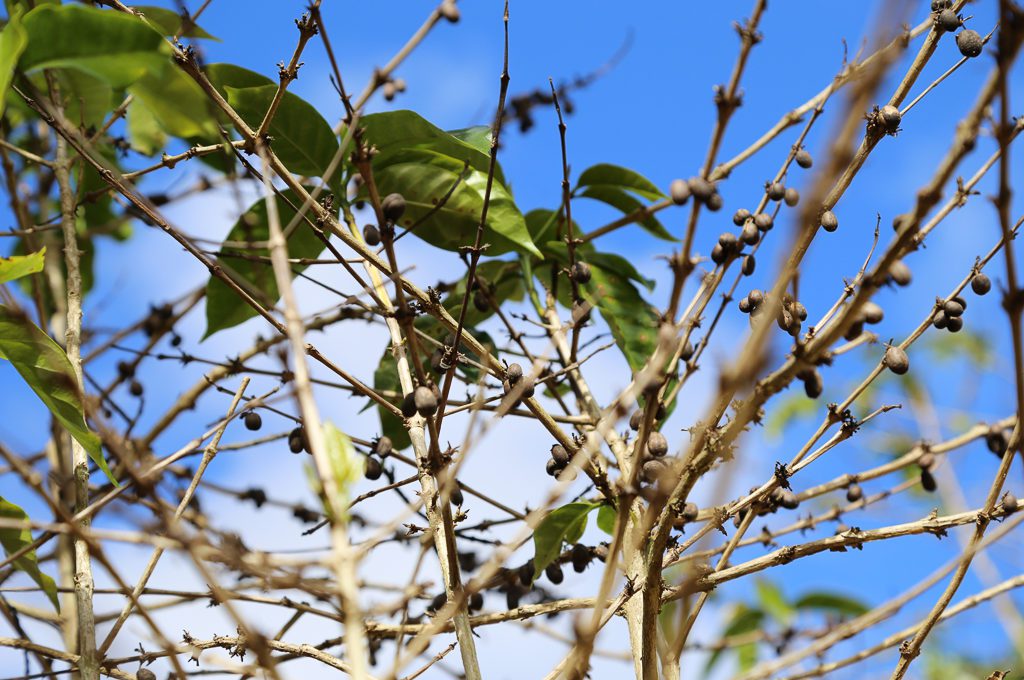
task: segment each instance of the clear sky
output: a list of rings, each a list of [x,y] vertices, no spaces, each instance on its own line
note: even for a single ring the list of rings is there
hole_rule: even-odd
[[[624,56],[606,75],[571,96],[575,111],[567,119],[568,154],[574,176],[593,163],[610,162],[636,169],[665,189],[673,178],[695,175],[706,152],[714,119],[713,86],[729,79],[739,42],[731,25],[748,14],[753,2],[567,1],[512,0],[510,27],[511,93],[525,92],[592,72],[628,43]],[[897,137],[884,139],[836,209],[841,229],[815,239],[802,280],[802,300],[816,319],[841,294],[843,278],[855,275],[871,245],[876,214],[881,216],[883,245],[891,236],[891,217],[912,207],[916,190],[927,182],[994,61],[985,55],[968,63],[912,109]],[[878,11],[901,3],[824,0],[776,0],[770,4],[742,84],[744,101],[727,130],[720,158],[732,158],[788,111],[818,92],[864,44],[873,42]],[[969,423],[1011,415],[1013,380],[1007,321],[994,294],[970,300],[966,326],[987,344],[994,364],[982,374],[963,361],[963,343],[939,370],[915,373],[935,404],[937,419],[922,424],[908,408],[885,415],[801,476],[796,489],[876,465],[892,453],[892,436],[947,438]],[[439,25],[398,71],[409,89],[390,104],[376,96],[369,109],[411,108],[445,130],[489,123],[496,103],[502,51],[501,3],[496,0],[461,2],[462,22]],[[205,281],[205,271],[162,234],[139,225],[129,244],[102,243],[97,250],[97,284],[86,303],[86,321],[107,328],[144,315],[149,303],[172,299]],[[922,250],[906,258],[915,275],[912,287],[878,294],[887,318],[877,330],[882,340],[901,339],[917,325],[937,295],[944,296],[999,237],[990,176],[969,203],[945,220]],[[861,552],[823,554],[765,575],[791,596],[823,589],[853,592],[869,604],[895,596],[959,552],[953,535],[941,541],[925,535],[868,546]],[[214,0],[199,23],[222,41],[202,43],[206,62],[231,61],[274,78],[277,63],[290,58],[296,37],[292,22],[303,11],[304,2]],[[323,11],[348,89],[361,92],[373,68],[391,59],[433,7],[420,1],[327,2]],[[782,437],[755,430],[742,441],[731,484],[735,493],[767,478],[776,460],[787,460],[823,417],[825,403],[843,398],[883,352],[878,344],[825,371],[826,392],[815,409]],[[554,113],[541,108],[528,135],[507,128],[500,159],[521,210],[558,207],[562,164]],[[487,455],[470,459],[465,475],[483,489],[501,494],[511,474],[523,478],[523,502],[535,503],[544,493],[543,456],[550,444],[538,427],[503,422],[487,440]],[[919,494],[878,504],[847,522],[868,528],[920,519],[939,504],[943,513],[979,506],[997,463],[980,442],[952,456],[968,504]],[[263,483],[280,499],[312,501],[298,460],[277,446],[218,458],[211,478],[236,488]],[[560,657],[563,646],[512,626],[482,630],[479,642],[487,678],[541,677]],[[737,207],[754,208],[765,180],[775,173],[800,129],[794,127],[733,173],[720,187],[726,208],[702,219],[696,250],[707,254]],[[300,527],[285,511],[263,509],[257,518],[212,493],[202,499],[218,520],[241,531],[252,547],[322,548],[327,536],[300,537]],[[675,450],[686,444],[685,428],[701,413],[719,366],[743,340],[748,321],[732,307],[671,422],[669,440]],[[41,446],[48,428],[44,412],[8,365],[0,365],[0,439],[22,452]],[[935,632],[929,651],[946,649],[993,660],[1010,646],[988,605]],[[663,305],[669,289],[664,256],[671,246],[631,227],[602,238],[600,249],[620,253],[659,284],[650,300]],[[167,214],[192,235],[223,239],[237,213],[237,198],[226,192],[173,206]],[[385,337],[381,330],[351,323],[312,341],[343,356],[368,379],[378,361]],[[299,79],[290,87],[335,122],[344,112],[328,80],[329,66],[318,42],[305,51]],[[147,423],[204,369],[150,360],[141,372],[151,389],[141,424]],[[214,360],[226,357],[264,328],[255,320],[199,344],[204,321],[200,308],[180,328],[189,351]],[[406,238],[399,257],[413,266],[412,278],[424,286],[461,272],[459,260]],[[325,417],[367,439],[375,433],[376,417],[358,414],[364,402],[325,391],[320,400]],[[220,415],[226,397],[211,396],[158,441],[159,454],[168,454]],[[620,358],[605,353],[590,368],[595,389],[603,400],[614,396],[630,378]],[[711,642],[719,629],[723,599],[753,601],[753,583],[733,582],[713,597],[697,639]],[[764,287],[773,275],[793,224],[783,218],[759,259],[759,271],[744,288]],[[940,592],[933,589],[875,632],[839,649],[849,651],[920,619]],[[179,622],[199,637],[232,630],[220,613],[197,606]],[[912,97],[961,57],[952,40],[945,39],[912,91]],[[1003,579],[1024,569],[1018,538],[990,551]],[[993,29],[996,3],[987,0],[970,5],[968,26],[984,34]],[[153,583],[198,581],[185,561],[166,558]],[[837,677],[873,677],[893,667],[897,652],[890,651]],[[601,225],[614,215],[578,200],[572,215],[587,230]],[[304,313],[330,308],[337,300],[313,286],[300,285]],[[806,145],[818,157],[828,149],[833,122],[828,110]],[[631,671],[619,660],[595,659],[595,678],[625,677]],[[969,176],[995,147],[987,134],[961,168]],[[886,379],[871,406],[906,400],[895,381]],[[372,573],[394,573],[399,551],[386,551],[366,567]],[[662,212],[662,222],[677,236],[684,231],[689,209]],[[600,643],[613,651],[627,649],[623,626],[612,624]],[[7,475],[0,478],[0,494],[38,509]],[[558,593],[588,593],[597,588],[598,569]],[[992,584],[972,571],[960,591],[964,597]],[[20,666],[20,657],[0,648],[0,673]],[[146,633],[138,626],[114,650],[127,653]],[[337,634],[309,624],[295,630],[316,640]],[[918,2],[906,19],[914,26],[926,16],[927,2]],[[1019,197],[1024,171],[1017,152],[1012,177]],[[147,552],[124,549],[125,564],[143,563]],[[396,504],[384,499],[366,510],[388,516]],[[112,375],[113,359],[93,368],[103,383]],[[989,272],[997,286],[1005,280],[1001,256]],[[325,279],[353,293],[343,275],[326,274]],[[489,509],[469,502],[471,517],[483,520]],[[810,175],[796,170],[789,182],[801,189]],[[1024,498],[1016,463],[1009,486]],[[738,561],[762,554],[760,545],[741,551]],[[1020,91],[1024,78],[1018,66],[1011,83]],[[939,484],[949,489],[948,466],[939,472]],[[783,516],[765,519],[775,527],[790,522]],[[864,486],[869,493],[889,487],[881,482]],[[13,226],[4,206],[0,228]],[[709,503],[711,490],[701,487],[697,496]],[[167,178],[157,175],[148,186],[162,187]],[[568,628],[566,617],[545,624]],[[504,607],[496,595],[487,607]],[[594,528],[586,539],[602,540]],[[11,245],[0,238],[0,254]]]

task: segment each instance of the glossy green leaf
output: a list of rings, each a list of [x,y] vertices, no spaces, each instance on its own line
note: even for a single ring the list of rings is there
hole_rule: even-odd
[[[602,531],[610,535],[614,534],[615,523],[617,518],[617,512],[614,506],[607,504],[603,504],[599,507],[596,523],[598,528]]]
[[[91,458],[110,480],[116,484],[103,457],[99,437],[89,429],[85,421],[82,391],[70,362],[63,349],[22,314],[0,304],[0,350],[54,416],[75,440],[79,442]]]
[[[402,401],[402,391],[395,359],[389,346],[385,351],[374,373],[373,386],[376,391],[398,395],[388,400],[400,409]],[[383,407],[376,405],[381,423],[381,434],[389,437],[396,449],[404,449],[412,444],[402,419]],[[373,405],[372,400],[369,405]]]
[[[577,501],[567,504],[549,513],[534,530],[534,541],[535,553],[534,560],[535,574],[540,574],[561,552],[563,543],[576,543],[581,537],[586,527],[588,514],[602,504]]]
[[[463,161],[432,150],[410,149],[375,157],[373,165],[375,182],[381,194],[400,193],[405,197],[407,208],[399,223],[404,227],[415,226],[414,234],[435,246],[454,251],[474,243],[486,192],[487,174],[467,166]],[[486,255],[498,255],[514,251],[540,255],[530,236],[524,219],[507,190],[495,180],[492,185],[483,241],[489,245]],[[451,191],[449,198],[441,203]]]
[[[134,150],[146,156],[152,156],[161,151],[166,146],[167,136],[157,118],[144,102],[139,99],[133,99],[129,105],[126,114],[128,137],[131,145]]]
[[[215,143],[220,140],[212,104],[195,81],[170,62],[166,62],[158,69],[145,74],[130,86],[128,90],[134,97],[136,101],[145,105],[165,133],[184,139],[200,138],[206,143]]]
[[[625,191],[615,186],[607,185],[592,185],[586,187],[578,196],[594,199],[606,204],[627,215],[643,207],[640,201]],[[649,215],[636,223],[653,235],[666,241],[677,241],[654,215]]]
[[[182,29],[183,17],[178,13],[166,8],[146,5],[137,5],[132,8],[142,13],[147,21],[165,36],[175,36],[202,39],[219,40],[191,21],[179,35],[178,31]]]
[[[633,170],[612,164],[597,164],[584,171],[580,176],[576,188],[601,185],[607,185],[625,190],[653,201],[665,198],[665,194],[652,182]]]
[[[14,568],[27,574],[44,592],[56,610],[61,611],[55,581],[39,569],[36,552],[32,549],[13,561]],[[7,555],[11,555],[32,543],[33,539],[28,528],[21,529],[9,528],[0,528],[0,541]],[[8,501],[0,495],[0,517],[5,519],[28,522],[29,518],[22,508]]]
[[[525,216],[528,231],[535,243],[542,245],[554,241],[557,237],[557,231],[560,221],[561,212],[544,209],[536,209],[528,212]],[[578,225],[574,219],[574,233],[579,233]]]
[[[168,58],[158,50],[164,41],[160,34],[135,17],[119,12],[94,8],[79,4],[42,5],[26,14],[23,21],[29,42],[18,65],[25,71],[30,72],[46,68],[69,68],[82,71],[116,88],[123,88],[135,81],[148,71],[157,69]]]
[[[640,294],[627,278],[604,269],[592,267],[592,280],[584,288],[584,297],[597,308],[632,370],[640,370],[652,354],[657,344],[657,331],[661,316]]]
[[[831,592],[817,591],[803,595],[793,603],[794,607],[801,610],[806,609],[817,610],[851,616],[859,616],[869,611],[869,607],[863,603],[846,595]]]
[[[489,155],[492,139],[491,128],[488,126],[475,126],[468,128],[449,131],[448,134],[472,146],[483,153]]]
[[[64,105],[64,114],[66,119],[84,129],[97,128],[102,125],[106,118],[116,106],[114,88],[102,79],[85,72],[71,68],[55,70],[59,84]]]
[[[794,608],[786,599],[780,588],[770,581],[758,578],[755,582],[755,590],[759,604],[762,610],[784,626],[791,622],[796,612]]]
[[[365,137],[377,147],[378,153],[374,163],[387,164],[389,155],[415,149],[432,151],[467,163],[474,169],[486,175],[490,162],[489,151],[489,139],[483,144],[483,134],[479,127],[456,131],[452,133],[446,132],[435,126],[414,111],[399,110],[368,115],[362,118],[359,124],[365,131]],[[495,178],[501,183],[505,183],[500,167],[496,167]]]
[[[339,148],[339,143],[330,126],[311,104],[290,92],[286,92],[270,124],[271,148],[292,173],[314,177],[322,176]],[[252,129],[258,129],[278,89],[278,84],[259,74],[230,64],[213,64],[204,69],[212,83],[224,94],[231,105]],[[332,179],[332,185],[336,187],[341,175],[339,166]]]
[[[349,503],[351,487],[362,477],[365,463],[363,457],[357,453],[349,437],[330,422],[324,422],[323,429],[326,451],[342,506],[347,507]]]
[[[45,245],[42,249],[30,254],[22,256],[15,255],[8,258],[0,257],[0,284],[6,283],[25,276],[42,271],[44,265],[46,248]]]
[[[4,111],[4,101],[14,75],[14,69],[27,45],[28,36],[21,22],[21,10],[19,9],[11,13],[7,23],[0,32],[0,116]]]
[[[253,247],[222,247],[218,253],[217,262],[227,274],[259,302],[272,306],[278,302],[279,294],[268,249],[263,246],[269,238],[269,225],[265,198],[260,198],[241,216],[224,240],[228,242],[261,244]],[[229,286],[219,279],[211,276],[206,286],[206,331],[203,339],[218,331],[235,326],[257,315],[251,306],[243,302]],[[324,245],[306,222],[301,221],[286,240],[289,258],[316,258],[324,249]],[[290,189],[276,198],[282,230],[286,227],[303,203]],[[302,272],[307,266],[299,264],[291,264],[293,273]]]

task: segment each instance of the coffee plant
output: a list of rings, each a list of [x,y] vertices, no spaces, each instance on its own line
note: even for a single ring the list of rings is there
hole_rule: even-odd
[[[550,81],[516,82],[516,56],[551,45],[516,46],[518,2],[372,3],[373,24],[346,20],[345,2],[283,3],[294,22],[270,19],[278,3],[183,2],[138,7],[118,1],[7,0],[0,40],[0,149],[5,221],[0,232],[0,481],[0,676],[7,678],[308,677],[605,678],[1024,677],[1019,475],[1024,369],[1016,234],[1024,220],[1012,199],[1023,177],[1014,144],[1024,127],[1010,100],[1020,85],[1024,11],[1014,0],[880,2],[861,36],[822,15],[813,37],[830,40],[840,58],[791,40],[776,48],[786,59],[754,71],[773,24],[797,20],[795,3],[758,1],[735,23],[735,61],[722,64],[693,48],[705,21],[696,5],[676,30],[688,63],[643,64],[710,116],[711,130],[681,124],[647,147],[644,92],[615,92],[611,107],[585,105],[632,56],[629,42],[585,76],[565,77],[553,56]],[[483,31],[489,59],[500,63],[475,126],[452,130],[398,104],[411,92],[443,86],[450,73],[406,79],[423,48],[465,30]],[[225,4],[262,61],[258,71],[206,58],[219,30],[209,8]],[[370,35],[375,66],[362,89],[353,89],[352,32]],[[658,179],[619,161],[628,152],[672,157],[677,176]],[[750,79],[769,79],[778,95],[798,86],[816,94],[794,103],[744,95]],[[601,149],[579,149],[573,123],[584,118],[609,128]],[[501,161],[533,140],[552,151],[520,173]],[[615,25],[628,8],[579,3],[577,10]],[[837,58],[827,82],[808,82],[803,66]],[[393,54],[385,46],[411,15],[422,22]],[[530,205],[514,189],[544,182],[550,202]],[[306,82],[329,94],[330,111],[295,93]],[[287,33],[292,54],[269,54],[264,39]],[[950,91],[963,113],[929,103]],[[662,6],[630,20],[658,21]],[[559,39],[581,39],[567,23]]]

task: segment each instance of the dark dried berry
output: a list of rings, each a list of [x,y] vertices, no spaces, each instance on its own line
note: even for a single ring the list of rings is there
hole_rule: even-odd
[[[262,420],[260,414],[254,411],[249,411],[243,415],[243,421],[246,428],[251,431],[258,431],[262,425]]]
[[[124,361],[119,361],[117,364],[117,370],[119,375],[122,379],[126,379],[131,378],[134,374],[134,368],[131,363]]]
[[[817,370],[812,370],[804,380],[805,393],[809,398],[814,399],[818,398],[823,393],[823,381],[821,375]]]
[[[766,185],[766,192],[770,200],[777,201],[781,201],[785,197],[786,187],[780,182],[771,182]]]
[[[947,319],[947,330],[952,333],[956,333],[963,329],[964,322],[962,317],[952,317]]]
[[[801,303],[797,301],[793,303],[792,310],[795,315],[800,321],[804,321],[807,319],[808,313],[805,306]]]
[[[725,232],[720,235],[718,242],[719,245],[728,252],[732,252],[736,250],[738,246],[738,240],[735,234],[729,232]]]
[[[406,210],[406,202],[403,196],[398,193],[390,193],[381,202],[381,209],[384,217],[391,222],[395,222],[399,220]]]
[[[934,492],[937,488],[937,484],[933,475],[927,470],[922,469],[920,475],[921,487],[928,492]]]
[[[838,228],[838,219],[832,211],[827,210],[822,213],[819,222],[822,228],[829,232],[835,232]]]
[[[754,255],[749,254],[742,257],[741,273],[746,276],[750,276],[755,272],[756,262]]]
[[[376,454],[383,458],[391,454],[393,450],[393,444],[391,439],[387,436],[380,436],[375,443],[373,449]]]
[[[563,467],[568,464],[571,459],[571,455],[567,451],[561,444],[555,444],[551,447],[550,454],[552,459],[561,467]]]
[[[1003,511],[1007,514],[1011,514],[1017,511],[1019,503],[1015,495],[1012,492],[1008,491],[1002,497],[1000,505]]]
[[[910,269],[902,260],[898,260],[891,265],[889,273],[889,278],[899,286],[904,287],[910,284],[912,280],[912,274]]]
[[[429,387],[421,385],[414,390],[413,397],[416,410],[422,417],[429,417],[436,413],[438,406],[438,400],[433,390]]]
[[[741,231],[740,240],[747,245],[756,245],[760,240],[760,232],[755,224],[752,220],[745,223]]]
[[[685,180],[677,179],[670,184],[670,195],[672,202],[676,205],[682,205],[687,202],[691,194],[690,186]]]
[[[971,285],[972,291],[977,295],[982,296],[988,293],[991,289],[991,281],[987,275],[979,272],[972,278]]]
[[[697,201],[706,202],[714,193],[714,188],[712,184],[702,177],[693,177],[688,180],[688,184],[690,191]]]
[[[417,414],[416,404],[414,398],[413,393],[404,396],[401,406],[401,410],[405,418],[410,418]]]
[[[471,610],[478,611],[482,609],[484,604],[484,598],[482,593],[476,592],[470,597],[469,602],[469,607]]]
[[[631,415],[629,422],[629,427],[634,431],[639,431],[643,418],[643,411],[637,408]]]
[[[988,450],[994,454],[1001,457],[1006,451],[1008,447],[1008,439],[1003,429],[991,429],[986,435],[985,439]]]
[[[641,479],[647,483],[653,483],[659,480],[661,476],[667,469],[667,466],[662,459],[653,458],[644,462],[641,471]]]
[[[946,32],[955,32],[961,25],[961,21],[953,9],[947,8],[940,11],[936,17],[935,22],[939,29]]]
[[[680,359],[685,362],[690,360],[695,353],[695,349],[693,343],[687,339],[686,345],[682,349],[680,353]],[[661,418],[663,416],[660,415],[657,417]],[[659,414],[663,412],[660,410]]]
[[[788,207],[795,207],[799,202],[800,196],[798,190],[792,187],[787,187],[784,196],[784,201]]]
[[[798,496],[792,491],[787,489],[782,492],[779,498],[779,505],[786,509],[793,510],[799,507],[800,502]]]
[[[664,435],[661,432],[655,431],[648,436],[647,447],[648,453],[655,457],[661,457],[667,454],[669,446],[668,442]]]
[[[938,12],[944,9],[952,6],[952,0],[932,0],[931,5],[931,12]]]
[[[949,318],[946,315],[943,310],[939,310],[933,315],[932,320],[932,324],[935,328],[939,329],[943,329],[947,327]]]
[[[947,301],[943,304],[943,310],[947,317],[960,317],[964,312],[964,308],[955,298]]]
[[[859,484],[854,483],[850,485],[847,489],[846,494],[846,498],[848,502],[856,502],[860,500],[863,496],[863,492]]]
[[[532,583],[535,573],[535,566],[533,560],[526,562],[517,569],[517,576],[520,583],[525,587],[529,587]]]
[[[575,543],[571,551],[571,560],[575,573],[583,573],[589,565],[593,557],[590,549],[582,543]]]
[[[848,341],[852,341],[859,337],[863,332],[863,327],[864,325],[862,321],[855,321],[844,334],[844,338]]]
[[[546,464],[546,472],[548,475],[553,477],[557,475],[563,468],[558,465],[554,459],[549,459]]]
[[[962,55],[969,58],[977,57],[982,53],[984,45],[983,39],[980,34],[975,31],[969,29],[965,29],[956,36],[956,43]]]
[[[885,105],[878,111],[877,119],[886,132],[890,134],[894,134],[898,131],[901,120],[901,113],[897,107],[890,105]]]
[[[749,297],[744,297],[739,301],[738,306],[739,310],[744,314],[748,314],[752,309],[750,302]]]
[[[770,231],[774,225],[773,217],[767,213],[759,213],[754,216],[754,222],[756,226],[760,231],[765,232]]]
[[[744,208],[739,208],[734,214],[732,219],[735,226],[743,226],[746,222],[751,216],[750,211]]]
[[[156,676],[154,672],[149,669],[145,668],[140,668],[136,673],[136,680],[156,680]]]
[[[796,163],[802,168],[807,169],[812,167],[813,163],[813,159],[810,153],[803,149],[800,149],[795,156]]]
[[[764,293],[758,289],[754,289],[749,293],[747,297],[750,302],[752,308],[757,308],[763,303],[764,299]]]
[[[592,274],[590,266],[584,262],[575,262],[571,271],[571,276],[574,281],[580,284],[586,284],[591,280]]]
[[[890,346],[886,351],[883,360],[884,365],[895,374],[902,375],[908,371],[909,367],[909,359],[905,351],[901,348],[897,346]]]
[[[718,212],[724,205],[724,199],[716,190],[705,202],[707,209],[712,212]]]
[[[368,224],[364,226],[363,233],[364,240],[366,244],[372,247],[380,244],[380,232],[376,226],[372,224]]]
[[[383,472],[383,467],[379,460],[373,457],[368,456],[365,460],[364,477],[370,480],[376,480],[380,478]]]
[[[884,319],[884,310],[877,304],[868,300],[863,306],[859,317],[867,324],[878,324]]]
[[[683,510],[680,516],[684,521],[689,522],[695,521],[699,514],[699,508],[694,502],[687,502],[684,506]]]
[[[288,443],[290,451],[296,454],[308,449],[307,439],[303,427],[297,427],[290,432],[288,438]]]
[[[429,605],[426,610],[434,612],[441,610],[447,603],[447,597],[445,593],[440,593],[434,597]]]
[[[554,562],[545,568],[545,575],[552,584],[559,585],[564,579],[564,575],[560,564]]]
[[[133,380],[130,384],[129,389],[131,395],[137,397],[141,397],[144,392],[144,388],[142,384],[137,380]]]
[[[430,359],[430,363],[432,370],[436,373],[441,374],[445,373],[448,367],[446,363],[446,350],[439,348],[432,352]]]
[[[728,251],[719,244],[716,244],[711,251],[710,259],[716,264],[722,264],[728,258]]]
[[[486,312],[490,310],[490,304],[487,296],[483,291],[479,290],[474,293],[473,300],[473,304],[477,311],[482,312]]]
[[[522,366],[518,363],[513,363],[508,365],[506,372],[506,378],[511,385],[515,385],[523,376],[523,371]]]
[[[464,495],[462,489],[456,484],[450,495],[450,503],[455,506],[460,507],[464,504]]]

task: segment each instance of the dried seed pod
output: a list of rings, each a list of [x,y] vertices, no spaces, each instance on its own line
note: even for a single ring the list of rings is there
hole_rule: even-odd
[[[297,427],[290,432],[288,438],[288,443],[290,451],[295,454],[300,453],[308,448],[305,433],[303,427]]]
[[[927,470],[922,469],[920,475],[921,485],[924,490],[930,493],[936,491],[937,487],[936,481],[933,475]]]
[[[545,575],[552,584],[559,585],[564,579],[564,575],[560,564],[556,562],[553,562],[545,568]]]
[[[777,201],[781,201],[785,197],[786,187],[780,182],[772,182],[766,185],[766,192],[770,200]]]
[[[668,441],[662,433],[657,431],[652,431],[648,437],[647,446],[647,450],[650,455],[656,457],[661,457],[667,454],[669,447]]]
[[[481,290],[477,290],[473,296],[473,304],[476,310],[483,313],[488,312],[491,308],[487,295]]]
[[[691,189],[687,181],[680,179],[675,179],[670,185],[670,191],[669,191],[672,202],[676,205],[684,205],[688,200],[691,194]]]
[[[390,193],[381,202],[381,209],[384,217],[392,222],[399,220],[404,213],[406,208],[406,202],[403,196],[398,193]]]
[[[144,388],[141,382],[137,380],[132,380],[129,386],[129,391],[131,395],[137,397],[141,397],[144,392]]]
[[[590,266],[585,262],[575,262],[570,273],[573,280],[580,284],[586,284],[591,280],[592,274]]]
[[[553,477],[557,475],[563,468],[558,465],[554,459],[549,459],[546,463],[545,469],[547,474]]]
[[[779,505],[786,509],[793,510],[799,507],[800,502],[798,497],[793,491],[786,489],[781,493],[779,500]]]
[[[575,543],[571,551],[571,560],[575,573],[583,573],[589,565],[592,559],[592,553],[588,547],[580,543]]]
[[[904,350],[897,346],[890,346],[886,351],[883,360],[883,364],[893,373],[899,375],[905,374],[909,368],[909,360],[908,356]]]
[[[246,412],[243,417],[244,424],[247,429],[251,431],[258,431],[262,426],[262,420],[260,414],[254,411]]]
[[[748,220],[743,226],[740,236],[740,239],[744,244],[754,246],[760,241],[760,233],[756,225],[752,220]]]
[[[711,251],[710,259],[716,264],[723,264],[727,258],[728,254],[725,248],[722,247],[721,244],[716,244]]]
[[[792,187],[785,188],[784,201],[788,207],[795,207],[799,202],[800,196],[798,190]]]
[[[131,378],[134,374],[134,368],[131,363],[122,360],[117,363],[117,369],[119,376],[123,379],[127,379]]]
[[[739,208],[734,214],[732,218],[734,225],[742,227],[751,216],[750,211],[744,208]]]
[[[867,301],[862,308],[860,317],[866,324],[878,324],[884,319],[884,311],[879,305],[871,301]]]
[[[374,224],[366,224],[363,229],[363,237],[367,245],[374,247],[380,244],[381,239],[379,230]]]
[[[728,232],[724,232],[719,236],[718,243],[728,253],[734,252],[738,247],[738,239],[735,234]]]
[[[764,302],[765,297],[763,292],[757,289],[754,289],[748,293],[747,297],[750,302],[751,306],[756,309],[758,307]]]
[[[689,361],[693,356],[695,352],[695,347],[691,341],[687,340],[686,344],[683,348],[680,353],[680,359],[685,362]],[[659,413],[663,413],[663,411],[659,411]],[[663,417],[660,414],[659,418]]]
[[[988,450],[994,454],[1001,457],[1007,451],[1008,445],[1008,439],[1004,430],[998,428],[994,428],[987,433],[985,439]]]
[[[755,272],[756,263],[754,255],[749,254],[742,257],[741,272],[744,276],[750,276]]]
[[[644,462],[641,469],[641,479],[647,483],[652,484],[658,481],[663,473],[668,468],[662,459],[657,458],[653,458]]]
[[[383,471],[383,467],[378,459],[369,456],[365,457],[364,478],[371,480],[376,480],[380,478]]]
[[[698,506],[692,502],[687,502],[684,506],[683,510],[680,516],[684,521],[689,522],[695,521],[697,519],[699,512]]]
[[[983,273],[979,272],[971,279],[971,288],[974,293],[980,296],[986,295],[991,289],[991,281],[988,276]]]
[[[460,507],[464,504],[464,495],[462,489],[456,484],[450,495],[449,499],[451,504]]]
[[[801,303],[799,301],[795,301],[792,306],[792,310],[795,315],[800,321],[804,321],[807,319],[808,313],[805,306]]]
[[[977,57],[982,53],[984,45],[983,39],[981,35],[975,31],[969,29],[965,29],[956,36],[956,44],[962,55],[969,58]]]
[[[964,307],[960,303],[960,302],[954,299],[949,299],[943,305],[943,310],[947,317],[960,317],[964,312]]]
[[[440,593],[433,598],[430,604],[426,610],[435,612],[441,610],[447,603],[447,597],[445,593]]]
[[[506,605],[509,610],[513,610],[519,607],[521,595],[522,594],[517,586],[510,586],[506,592]]]
[[[469,608],[474,611],[478,611],[482,609],[484,604],[484,598],[482,593],[477,592],[472,594],[469,601]]]
[[[414,398],[413,393],[404,396],[401,406],[402,415],[406,418],[410,418],[417,414],[416,404]]]
[[[744,314],[748,314],[752,309],[750,302],[749,297],[744,297],[739,301],[738,306],[739,310]]]
[[[136,673],[136,680],[156,680],[156,676],[154,672],[149,669],[145,668],[140,668]]]
[[[844,338],[848,341],[852,341],[859,337],[863,332],[864,323],[856,320],[844,334]]]
[[[858,502],[863,496],[863,492],[859,484],[853,483],[847,488],[846,495],[847,502]]]
[[[899,286],[904,287],[910,284],[912,280],[912,274],[910,269],[902,260],[898,260],[891,265],[889,273],[889,278]]]
[[[801,168],[808,169],[812,167],[813,161],[811,154],[804,149],[800,149],[795,156],[795,161]]]
[[[756,226],[760,231],[765,232],[770,231],[774,225],[773,217],[767,213],[759,213],[754,216],[754,222]]]
[[[890,105],[885,105],[879,111],[877,115],[877,119],[886,132],[890,134],[894,134],[898,131],[902,115],[897,107]]]
[[[838,220],[834,213],[830,210],[826,210],[821,215],[819,222],[822,228],[829,232],[835,232],[838,228]]]

